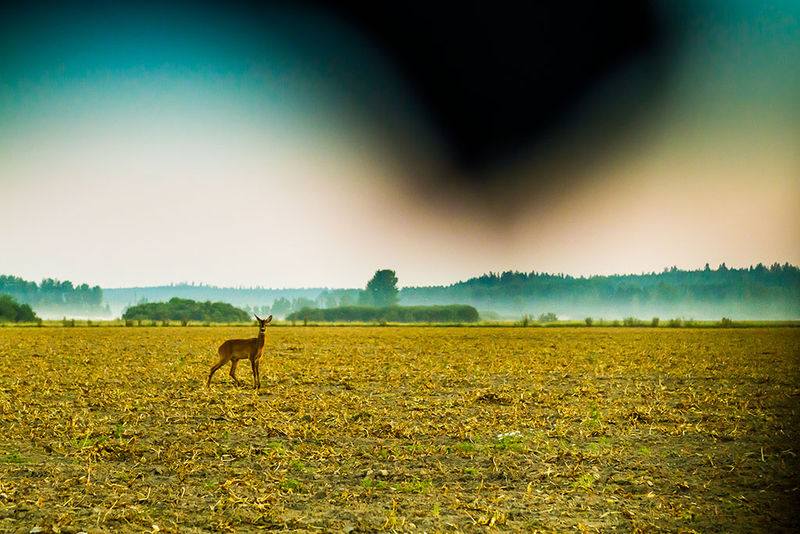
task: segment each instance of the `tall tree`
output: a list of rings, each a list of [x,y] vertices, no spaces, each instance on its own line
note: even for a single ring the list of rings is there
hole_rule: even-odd
[[[361,294],[359,299],[361,304],[379,307],[386,307],[396,305],[398,301],[398,291],[397,284],[398,280],[394,270],[385,269],[383,270],[378,270],[373,277],[367,284],[365,289]]]

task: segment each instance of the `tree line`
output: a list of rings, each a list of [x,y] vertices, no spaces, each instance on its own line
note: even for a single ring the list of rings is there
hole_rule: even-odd
[[[85,284],[74,285],[71,281],[61,281],[50,278],[44,278],[39,284],[11,275],[0,275],[0,293],[9,295],[19,302],[26,304],[39,311],[45,310],[51,313],[57,313],[72,314],[76,313],[87,314],[105,314],[109,309],[103,305],[103,291],[98,285],[92,286]]]
[[[486,274],[447,286],[407,287],[400,290],[400,301],[405,304],[446,303],[454,302],[471,304],[481,310],[494,310],[509,313],[527,313],[548,310],[575,316],[593,315],[597,317],[662,315],[708,317],[732,316],[762,318],[800,318],[800,268],[789,264],[758,265],[747,268],[731,269],[723,263],[715,270],[709,266],[696,270],[681,270],[676,267],[669,268],[660,273],[580,277],[558,274],[510,271]]]
[[[682,270],[672,266],[658,273],[579,277],[562,274],[510,271],[486,274],[446,286],[396,287],[396,272],[386,269],[378,271],[364,289],[322,289],[316,297],[278,298],[269,306],[254,307],[253,311],[283,317],[306,308],[330,308],[360,306],[384,307],[398,304],[406,306],[464,304],[472,306],[483,312],[498,312],[498,317],[518,317],[556,311],[558,315],[582,320],[586,317],[607,318],[669,316],[676,317],[716,319],[723,317],[763,319],[800,319],[800,268],[789,264],[756,265],[744,268],[728,268],[724,263],[714,269],[707,264],[700,270]]]
[[[339,289],[317,288],[270,290],[262,288],[221,288],[180,284],[155,288],[131,288],[102,290],[99,286],[77,285],[48,278],[38,284],[13,276],[0,276],[0,294],[8,294],[38,312],[56,316],[80,314],[111,315],[108,305],[110,301],[116,315],[130,305],[147,303],[147,299],[163,301],[176,296],[201,301],[226,301],[248,312],[282,318],[306,308],[375,307],[466,304],[486,313],[486,317],[513,318],[550,312],[573,319],[669,316],[702,319],[729,317],[737,319],[800,319],[800,268],[789,264],[758,265],[745,268],[728,268],[724,263],[714,270],[707,264],[703,269],[683,270],[673,267],[658,273],[580,277],[558,274],[510,271],[486,274],[446,286],[407,287],[398,290],[396,273],[388,269],[378,270],[364,289]]]
[[[276,317],[284,317],[292,311],[300,309],[305,306],[322,305],[325,299],[317,298],[327,291],[322,288],[267,289],[260,287],[222,287],[200,284],[179,283],[163,286],[116,288],[103,288],[103,300],[111,309],[114,315],[121,315],[127,307],[148,302],[164,302],[176,297],[198,301],[227,302],[239,308],[265,316],[274,313]]]
[[[448,305],[446,306],[392,306],[386,307],[364,306],[349,306],[330,308],[307,308],[291,313],[286,319],[290,321],[333,322],[366,322],[373,323],[380,322],[403,323],[468,323],[479,321],[479,313],[474,307],[466,305]]]
[[[454,323],[477,322],[479,318],[478,311],[472,306],[455,304],[444,306],[435,305],[423,306],[398,306],[398,279],[394,270],[387,269],[377,270],[364,289],[358,293],[359,305],[322,308],[305,307],[288,315],[286,319],[291,321],[338,322],[349,322],[438,323]]]
[[[248,322],[253,318],[246,312],[227,303],[221,302],[197,302],[193,300],[175,297],[166,302],[144,303],[130,307],[123,313],[122,319],[129,320],[179,321],[185,324],[190,321],[197,322]]]
[[[367,308],[384,308],[398,305],[399,298],[398,281],[395,271],[388,269],[377,270],[364,289],[321,289],[315,299],[301,296],[290,300],[284,297],[277,297],[270,306],[242,306],[248,311],[265,315],[272,314],[277,317],[288,318],[310,309],[353,308],[366,308],[359,312],[351,311],[345,313],[350,315],[354,314],[366,317],[370,315]],[[372,319],[335,319],[339,320],[372,321]]]

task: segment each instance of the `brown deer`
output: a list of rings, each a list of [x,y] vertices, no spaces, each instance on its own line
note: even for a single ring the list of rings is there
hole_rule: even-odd
[[[233,339],[225,341],[218,349],[220,359],[211,369],[208,378],[207,387],[210,387],[211,380],[214,373],[227,362],[231,362],[230,375],[238,386],[239,382],[235,375],[236,368],[239,360],[246,358],[250,360],[253,374],[254,389],[260,389],[260,382],[259,361],[263,354],[265,343],[265,332],[267,324],[271,322],[272,315],[262,321],[256,314],[255,316],[259,324],[259,334],[257,338],[245,339]]]

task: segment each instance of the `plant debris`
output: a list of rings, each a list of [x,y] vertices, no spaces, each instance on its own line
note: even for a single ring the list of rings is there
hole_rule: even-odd
[[[793,531],[797,526],[800,329],[610,329],[289,327],[270,330],[261,367],[262,388],[237,387],[225,373],[207,389],[204,383],[224,339],[249,336],[253,329],[209,327],[0,328],[0,532],[256,532],[266,530],[353,532],[370,531],[482,531],[494,529],[540,531]],[[249,366],[238,370],[242,384],[249,384]]]

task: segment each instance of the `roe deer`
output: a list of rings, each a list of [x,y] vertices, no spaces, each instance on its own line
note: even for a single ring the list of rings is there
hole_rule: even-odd
[[[272,315],[262,321],[256,314],[255,316],[259,324],[259,334],[257,338],[245,339],[233,339],[225,341],[218,349],[220,359],[211,369],[208,378],[207,387],[210,387],[211,380],[214,373],[227,362],[231,361],[230,375],[238,386],[239,382],[235,375],[236,368],[239,360],[246,358],[250,360],[253,374],[254,389],[260,389],[260,382],[259,361],[263,354],[265,342],[265,332],[267,324],[272,320]]]

